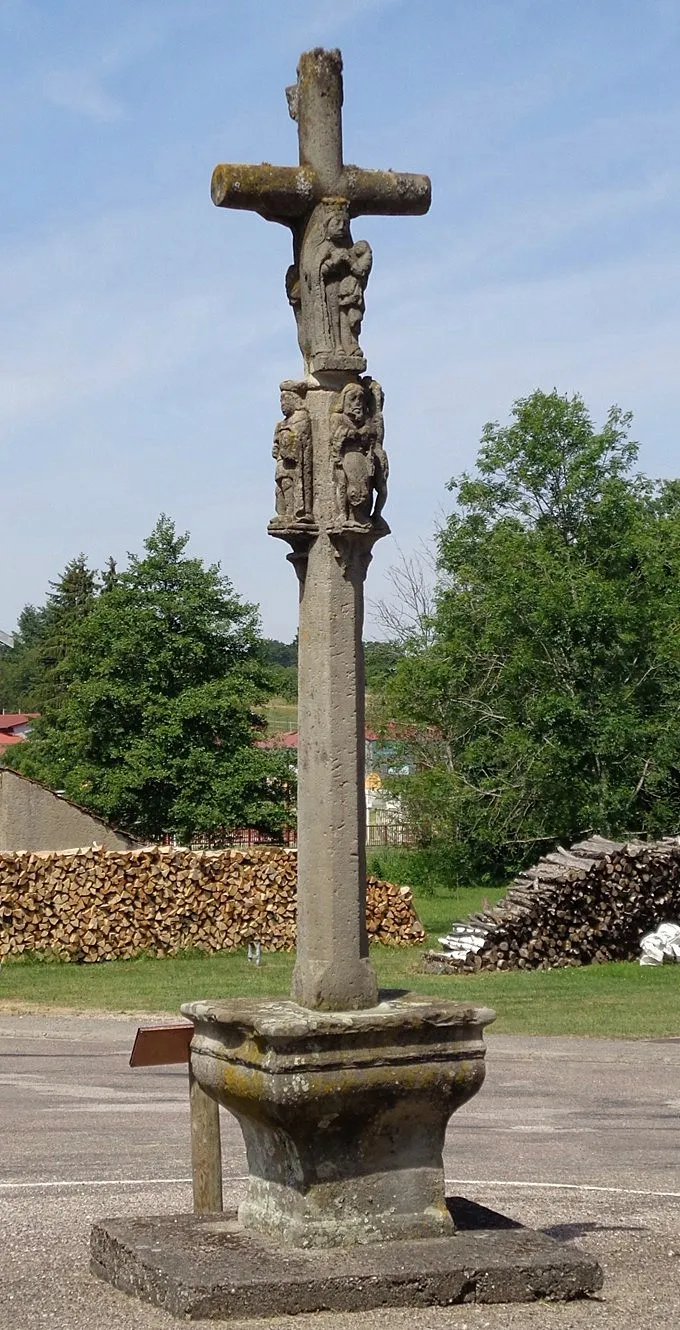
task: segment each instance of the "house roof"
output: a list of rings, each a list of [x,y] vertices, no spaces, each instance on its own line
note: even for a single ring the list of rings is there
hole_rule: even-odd
[[[0,716],[0,732],[6,731],[10,731],[14,728],[38,717],[38,713],[2,713]]]
[[[0,732],[0,749],[3,749],[10,745],[25,742],[25,736],[2,732]]]
[[[277,732],[267,737],[266,739],[257,741],[255,746],[264,749],[274,749],[278,748],[297,749],[298,745],[298,731],[291,731],[289,732]]]
[[[256,746],[260,748],[273,749],[278,748],[297,749],[298,745],[298,731],[291,731],[287,732],[277,732],[272,734],[265,739],[257,742]],[[365,730],[365,740],[368,742],[379,740],[380,736],[374,731],[367,727]]]

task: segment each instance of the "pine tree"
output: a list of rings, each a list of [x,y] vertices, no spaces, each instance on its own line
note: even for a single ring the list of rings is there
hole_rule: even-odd
[[[94,605],[98,589],[98,575],[88,567],[86,556],[82,553],[68,563],[57,581],[48,583],[51,589],[44,607],[26,606],[20,615],[13,648],[0,660],[0,705],[6,710],[45,713],[59,705],[67,686],[63,673],[63,665],[71,640],[79,625]]]

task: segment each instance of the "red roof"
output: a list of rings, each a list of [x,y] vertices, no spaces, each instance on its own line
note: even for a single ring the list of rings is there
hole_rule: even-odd
[[[256,747],[269,749],[278,748],[297,749],[298,745],[298,731],[291,731],[289,732],[276,732],[272,734],[265,739],[257,742]],[[377,733],[366,727],[365,734],[366,741],[376,741],[380,738]]]
[[[11,730],[20,725],[26,724],[29,721],[37,718],[39,713],[2,713],[0,716],[0,732]]]
[[[292,749],[297,749],[298,745],[298,731],[292,731],[290,732],[277,732],[271,735],[266,739],[258,741],[255,746],[265,749],[283,748]]]
[[[26,736],[0,732],[0,749],[3,749],[8,746],[13,744],[25,742],[25,737]]]
[[[426,739],[432,741],[437,741],[441,739],[441,732],[435,727],[430,726],[422,728],[412,725],[405,725],[392,722],[388,722],[384,736],[366,726],[365,732],[365,742],[387,743],[400,741],[405,742]],[[266,738],[255,743],[258,748],[270,749],[283,748],[296,750],[298,746],[298,731],[276,732]]]

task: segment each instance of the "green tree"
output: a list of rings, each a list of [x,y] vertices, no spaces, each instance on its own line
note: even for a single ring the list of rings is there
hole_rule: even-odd
[[[264,638],[262,642],[263,655],[268,664],[288,668],[292,667],[297,668],[298,658],[298,644],[297,635],[293,643],[285,643],[276,639]]]
[[[400,645],[393,641],[381,641],[377,640],[364,642],[365,677],[367,690],[372,692],[383,689],[394,672],[402,653]]]
[[[33,709],[32,703],[36,680],[43,673],[40,663],[38,646],[46,610],[28,604],[21,612],[15,633],[13,648],[4,649],[0,655],[0,706],[4,712],[19,712]]]
[[[272,690],[276,696],[290,703],[296,703],[298,695],[298,646],[297,634],[295,640],[288,644],[275,639],[263,639],[262,644],[263,657],[270,672]]]
[[[291,644],[272,639],[263,639],[262,647],[264,658],[271,671],[272,682],[274,690],[278,696],[289,702],[296,702],[298,697],[298,643],[297,636]],[[365,641],[364,646],[366,686],[368,691],[381,689],[394,671],[402,650],[397,642],[390,641]]]
[[[27,604],[20,616],[12,650],[4,653],[0,665],[0,705],[6,710],[45,712],[58,703],[67,685],[63,672],[63,664],[74,632],[93,606],[98,588],[97,574],[89,568],[85,556],[81,554],[69,562],[58,580],[49,584],[51,588],[45,605],[39,608]]]
[[[420,738],[410,743],[413,772],[397,783],[423,840],[436,839],[455,846],[465,869],[503,875],[554,841],[567,842],[586,834],[662,833],[678,830],[680,819],[680,483],[654,482],[632,472],[638,448],[629,438],[630,417],[613,407],[602,430],[596,431],[581,397],[538,392],[514,404],[510,426],[486,425],[474,477],[465,475],[449,483],[459,503],[438,533],[438,577],[429,648],[407,648],[388,690],[389,714],[414,726]]]
[[[73,636],[61,668],[69,688],[59,705],[49,709],[24,745],[14,747],[10,759],[15,766],[142,837],[156,839],[169,832],[184,840],[201,830],[246,824],[273,831],[287,820],[285,801],[290,776],[282,756],[254,746],[264,724],[258,710],[269,685],[262,661],[256,608],[241,601],[221,571],[185,554],[189,536],[177,536],[172,521],[162,516],[146,542],[143,557],[130,556],[129,568],[112,576]]]

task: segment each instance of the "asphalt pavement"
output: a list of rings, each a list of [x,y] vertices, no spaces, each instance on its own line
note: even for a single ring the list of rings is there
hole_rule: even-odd
[[[618,1041],[511,1037],[488,1035],[487,1080],[480,1094],[452,1119],[444,1158],[449,1194],[462,1194],[589,1251],[604,1265],[605,1285],[601,1296],[586,1303],[384,1311],[342,1316],[322,1314],[297,1318],[298,1330],[498,1330],[502,1327],[553,1327],[557,1330],[651,1330],[680,1325],[680,1040]],[[88,1274],[88,1242],[91,1223],[104,1216],[172,1213],[191,1209],[187,1075],[184,1066],[131,1070],[127,1063],[138,1021],[127,1017],[29,1013],[14,1015],[0,1013],[0,1330],[150,1330],[177,1324],[167,1313],[130,1299]],[[222,1116],[225,1205],[237,1205],[244,1189],[245,1157],[237,1123],[227,1113]],[[292,1329],[289,1319],[265,1321],[266,1326]]]

